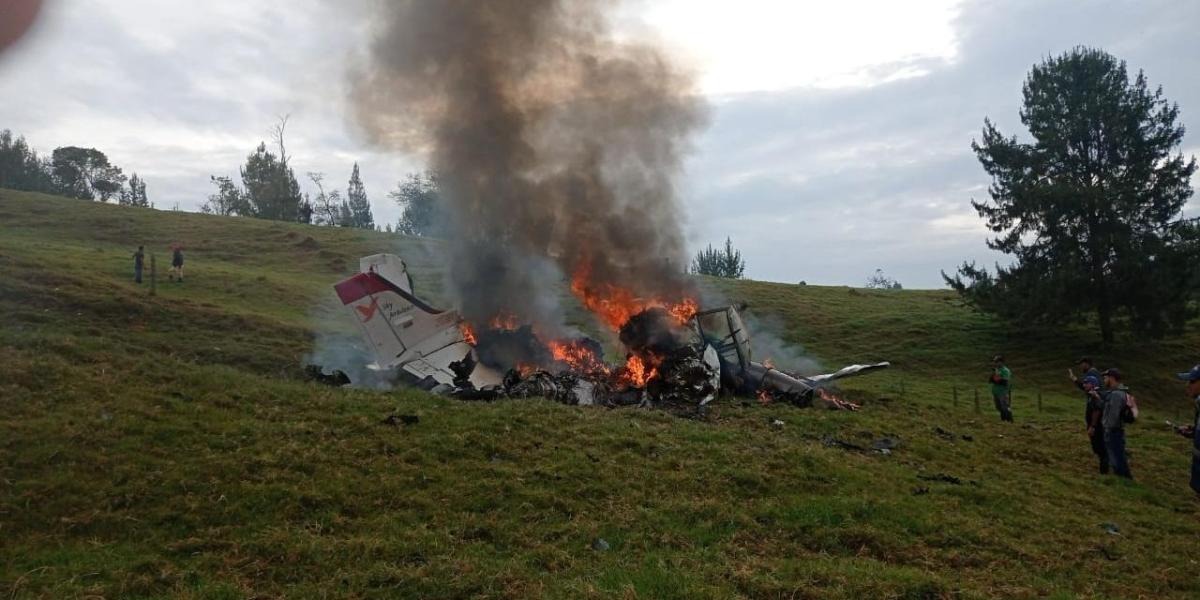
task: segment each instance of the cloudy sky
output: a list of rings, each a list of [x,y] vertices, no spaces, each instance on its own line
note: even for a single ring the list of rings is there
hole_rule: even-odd
[[[688,233],[695,248],[731,237],[747,258],[749,277],[780,281],[860,285],[878,267],[910,287],[941,287],[939,270],[951,270],[964,259],[999,260],[984,247],[987,234],[968,202],[984,195],[988,181],[968,148],[988,115],[1007,132],[1022,134],[1017,116],[1021,82],[1033,63],[1081,44],[1101,47],[1126,60],[1181,106],[1183,124],[1200,127],[1200,2],[1156,0],[966,0],[797,2],[781,0],[634,0],[617,15],[621,35],[656,38],[695,70],[711,106],[711,124],[698,138],[681,187],[689,212]],[[403,174],[422,168],[417,159],[370,149],[345,115],[346,67],[356,61],[366,40],[365,3],[318,0],[206,0],[50,0],[32,35],[0,58],[0,126],[23,134],[43,153],[61,145],[95,146],[148,181],[151,198],[160,207],[195,210],[210,192],[209,175],[235,175],[239,165],[281,114],[291,114],[287,142],[298,176],[312,170],[343,187],[353,162],[360,162],[379,222],[394,222],[400,211],[385,195]],[[1184,153],[1200,155],[1200,129],[1185,139]],[[1193,201],[1188,214],[1200,214],[1200,203]]]

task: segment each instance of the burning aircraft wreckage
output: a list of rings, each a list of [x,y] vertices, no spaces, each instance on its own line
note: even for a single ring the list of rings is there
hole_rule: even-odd
[[[828,386],[835,380],[889,367],[887,362],[848,366],[834,373],[805,377],[778,370],[766,362],[753,361],[749,335],[735,306],[702,309],[690,298],[675,304],[643,300],[627,295],[609,295],[599,307],[591,297],[582,300],[614,328],[628,355],[622,365],[606,363],[601,343],[585,337],[559,339],[543,335],[536,327],[501,316],[485,324],[470,323],[456,310],[436,310],[416,296],[405,264],[397,255],[381,254],[361,258],[361,272],[334,285],[341,302],[352,312],[366,342],[377,359],[370,369],[395,373],[401,381],[431,392],[469,400],[542,397],[577,406],[641,406],[700,411],[722,394],[853,411],[858,407],[835,396]],[[571,290],[581,295],[580,280],[575,280]]]
[[[692,283],[679,268],[687,254],[686,211],[678,191],[686,156],[695,150],[694,136],[707,122],[709,113],[694,72],[649,36],[631,35],[617,0],[400,0],[373,4],[370,44],[350,73],[348,104],[356,130],[377,148],[420,158],[429,170],[429,191],[436,191],[438,223],[447,259],[447,292],[457,310],[438,311],[416,297],[403,261],[390,255],[363,258],[359,273],[335,285],[339,297],[357,319],[380,370],[392,371],[419,387],[465,399],[544,397],[575,405],[705,407],[722,393],[852,408],[826,391],[833,380],[886,367],[886,363],[853,366],[828,375],[801,378],[752,359],[750,340],[736,308],[701,309]],[[607,347],[621,346],[626,356],[618,365],[605,362],[601,343],[568,333],[558,312],[558,285],[565,276],[571,293],[611,335]]]

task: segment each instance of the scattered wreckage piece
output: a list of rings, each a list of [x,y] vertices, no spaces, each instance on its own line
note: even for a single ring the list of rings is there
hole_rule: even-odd
[[[359,273],[334,285],[339,298],[354,317],[376,360],[368,369],[398,373],[407,383],[432,392],[469,400],[540,397],[578,406],[653,406],[702,410],[723,392],[792,404],[799,407],[821,406],[837,410],[856,410],[858,406],[840,399],[829,390],[833,381],[889,367],[887,362],[849,366],[833,373],[804,377],[753,360],[749,336],[736,307],[728,306],[682,315],[652,306],[631,316],[619,329],[619,339],[630,353],[624,366],[605,365],[600,344],[587,338],[545,342],[527,325],[510,324],[476,331],[457,311],[435,309],[415,296],[405,262],[394,255],[380,254],[361,258]]]
[[[343,387],[352,383],[350,377],[344,372],[340,370],[334,370],[327,375],[321,366],[309,364],[305,366],[304,373],[306,378],[316,383],[333,387]]]
[[[388,254],[377,254],[360,259],[360,273],[338,283],[334,287],[341,302],[351,311],[369,348],[376,355],[376,362],[366,366],[373,370],[397,372],[410,383],[425,389],[454,384],[455,374],[449,366],[474,350],[460,325],[464,320],[457,311],[435,309],[413,295],[412,281],[405,264],[399,257]],[[501,373],[483,367],[471,369],[470,381],[475,387],[500,384]]]

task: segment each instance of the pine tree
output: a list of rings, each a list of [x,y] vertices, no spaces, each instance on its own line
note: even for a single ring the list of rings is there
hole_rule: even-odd
[[[366,229],[374,229],[375,225],[370,203],[360,176],[359,166],[355,162],[347,190],[347,201],[351,219],[348,226]]]
[[[139,207],[152,207],[146,196],[146,182],[133,173],[128,180],[128,188],[120,190],[118,204]]]
[[[953,277],[943,275],[948,284],[974,305],[1026,327],[1060,323],[1091,314],[1104,342],[1113,342],[1117,319],[1124,316],[1135,332],[1156,337],[1183,326],[1191,313],[1200,283],[1197,223],[1179,218],[1193,192],[1189,182],[1197,167],[1195,159],[1186,160],[1179,151],[1185,129],[1177,121],[1179,109],[1164,98],[1160,87],[1152,91],[1141,71],[1131,82],[1124,62],[1097,49],[1079,48],[1035,66],[1024,83],[1021,119],[1034,139],[1030,144],[1005,136],[987,119],[981,141],[971,145],[992,181],[989,201],[971,203],[997,237],[988,242],[991,248],[1015,257],[1009,267],[997,266],[995,275],[969,262]]]
[[[706,249],[701,251],[694,257],[691,269],[692,273],[734,279],[739,279],[744,276],[745,264],[740,252],[733,248],[731,240],[728,236],[723,250],[714,249],[710,244]]]

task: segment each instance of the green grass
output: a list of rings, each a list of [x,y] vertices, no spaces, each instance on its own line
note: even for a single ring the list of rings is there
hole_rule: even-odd
[[[1197,335],[1155,343],[1125,340],[1109,353],[1088,346],[1090,331],[1015,335],[942,292],[884,292],[752,282],[703,282],[782,325],[777,333],[832,366],[864,360],[892,359],[895,369],[846,383],[846,395],[865,404],[859,413],[824,412],[722,399],[706,422],[637,409],[584,409],[535,400],[475,405],[415,393],[331,389],[302,382],[298,371],[318,334],[345,335],[353,327],[332,300],[329,285],[354,270],[358,256],[383,251],[400,253],[413,266],[422,295],[441,298],[438,244],[374,233],[116,207],[0,189],[0,598],[232,598],[255,597],[455,598],[1196,597],[1200,506],[1186,486],[1189,446],[1160,423],[1190,410],[1169,373],[1196,360]],[[1098,477],[1081,426],[1081,405],[1064,377],[1071,358],[1083,351],[1126,369],[1146,411],[1129,432],[1135,483]],[[157,297],[131,282],[131,252],[144,242],[163,268],[171,241],[188,246],[188,281],[159,284]],[[1008,354],[1018,381],[1015,426],[997,422],[982,383],[994,352]],[[828,435],[863,446],[886,434],[902,441],[891,455],[847,451],[822,443]],[[380,424],[393,411],[421,416],[413,427]],[[959,477],[961,485],[921,479],[941,474]],[[974,391],[984,393],[982,412],[974,412]],[[607,552],[591,549],[596,537],[610,543]],[[1107,521],[1120,526],[1119,537],[1104,532]]]

